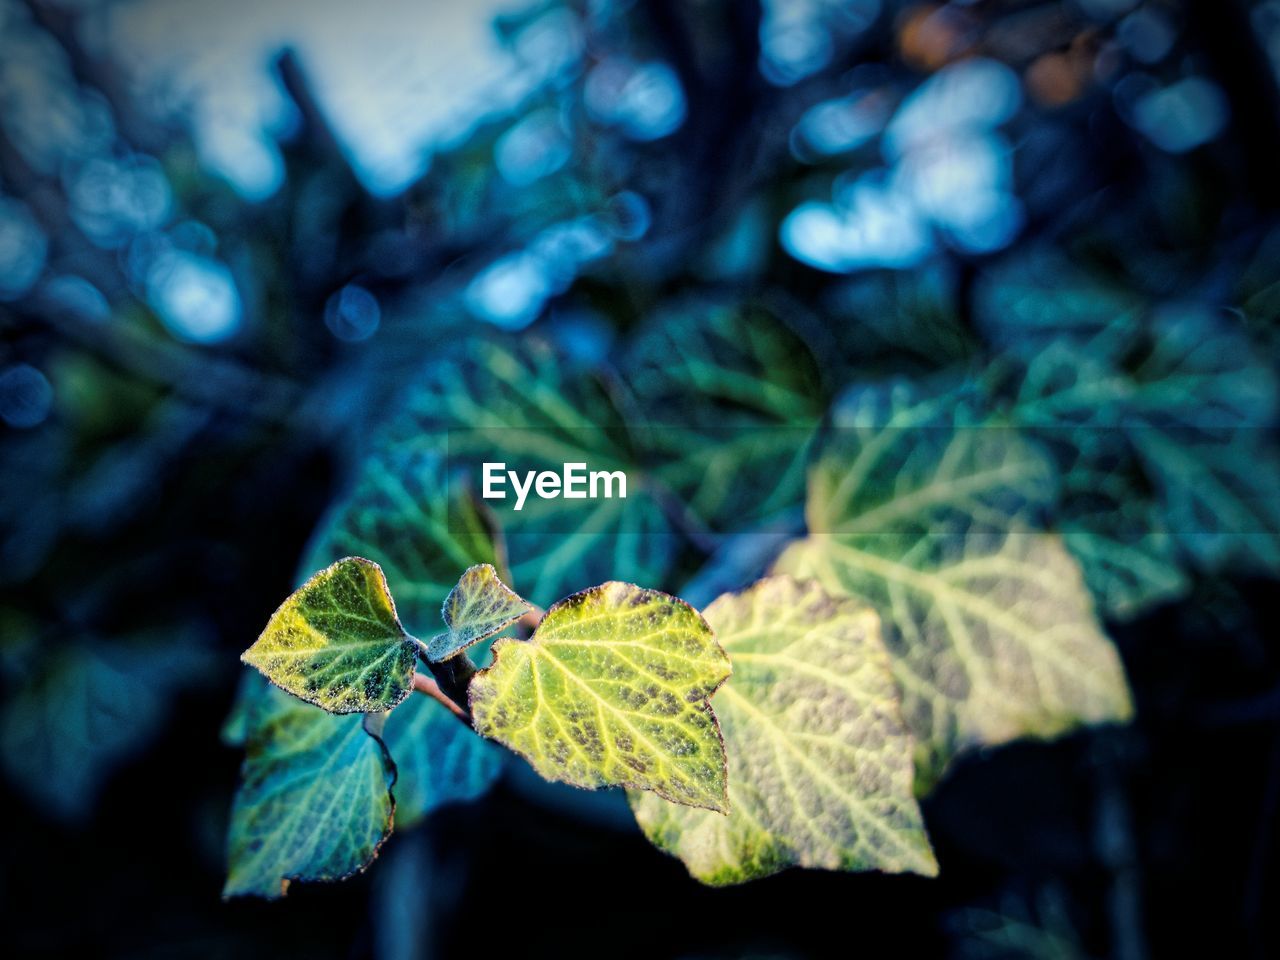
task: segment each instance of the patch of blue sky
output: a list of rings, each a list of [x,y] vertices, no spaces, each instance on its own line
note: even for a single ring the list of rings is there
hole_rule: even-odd
[[[133,76],[133,83],[159,107],[190,116],[201,161],[251,200],[271,196],[284,176],[275,137],[297,120],[272,68],[275,57],[285,48],[294,50],[319,104],[362,184],[378,195],[396,195],[428,170],[433,152],[464,139],[478,123],[509,112],[538,87],[578,68],[582,47],[581,28],[573,12],[559,8],[535,17],[505,38],[495,28],[494,19],[529,9],[528,0],[479,0],[467,3],[415,0],[369,0],[356,6],[342,0],[311,0],[303,17],[292,0],[119,0],[100,17],[111,47],[124,62],[146,64],[146,73]]]

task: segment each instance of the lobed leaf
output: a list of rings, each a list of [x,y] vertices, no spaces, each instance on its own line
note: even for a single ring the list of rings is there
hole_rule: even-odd
[[[381,740],[367,731],[365,716],[332,716],[271,688],[256,705],[239,787],[233,805],[229,830],[228,874],[223,897],[255,895],[273,899],[284,895],[291,881],[339,880],[360,872],[371,862],[391,830],[394,806],[391,790],[396,770]]]
[[[381,569],[372,561],[353,557],[340,560],[312,577],[279,606],[259,638],[241,657],[283,690],[333,713],[378,712],[401,703],[411,689],[418,643],[403,630]]]
[[[918,771],[922,785],[933,781],[959,749],[1032,735],[1049,738],[1080,724],[1127,719],[1132,709],[1117,652],[1100,629],[1079,568],[1057,535],[1038,531],[1027,522],[1036,507],[1053,499],[1052,471],[1042,456],[1008,429],[985,422],[957,396],[921,400],[902,386],[856,392],[837,414],[835,431],[814,469],[808,511],[811,536],[786,549],[774,569],[801,578],[815,578],[835,594],[864,598],[882,613],[895,676],[903,693],[905,715],[919,743]]]
[[[725,751],[718,723],[707,699],[730,674],[729,662],[703,618],[688,605],[669,595],[620,582],[608,582],[554,603],[529,641],[502,639],[494,643],[494,663],[474,677],[469,690],[475,729],[521,754],[543,777],[583,787],[622,786],[651,791],[674,802],[727,812]]]
[[[674,805],[648,793],[632,792],[628,796],[643,831],[656,845],[680,858],[699,881],[715,885],[745,882],[793,866],[839,870],[912,871],[932,876],[938,871],[913,792],[912,739],[904,723],[877,615],[861,602],[833,598],[814,582],[799,583],[785,576],[761,580],[741,593],[721,595],[703,613],[733,662],[733,676],[715,698],[729,762],[729,817]]]
[[[502,582],[493,566],[489,564],[479,564],[467,569],[444,601],[442,615],[448,630],[430,641],[426,654],[431,661],[439,662],[455,656],[474,644],[503,630],[534,608]]]

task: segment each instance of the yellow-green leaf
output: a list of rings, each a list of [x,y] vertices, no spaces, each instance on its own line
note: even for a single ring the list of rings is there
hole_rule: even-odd
[[[331,715],[271,688],[255,705],[241,783],[233,805],[229,832],[228,873],[223,896],[255,895],[270,898],[283,896],[291,880],[339,880],[364,870],[391,831],[394,804],[390,791],[396,771],[380,739],[366,730],[367,717]]]
[[[903,692],[905,715],[919,743],[918,770],[922,786],[936,778],[954,754],[967,746],[997,744],[1022,736],[1052,737],[1080,724],[1126,719],[1132,708],[1117,652],[1100,628],[1078,566],[1058,536],[1036,530],[1027,522],[1034,508],[1052,499],[1052,472],[1045,460],[1008,428],[991,424],[956,395],[921,400],[903,385],[857,391],[837,410],[831,437],[813,472],[808,508],[811,536],[787,549],[774,568],[799,578],[815,578],[834,593],[864,598],[882,614],[895,676]]]
[[[532,609],[531,605],[520,597],[502,582],[493,566],[489,564],[478,564],[466,570],[443,604],[442,615],[448,630],[434,638],[428,645],[427,655],[430,660],[439,662],[457,655],[475,643],[501,631]]]
[[[912,739],[906,728],[875,611],[855,600],[831,598],[818,584],[772,576],[739,593],[722,595],[703,612],[733,663],[734,675],[714,699],[729,759],[729,817],[673,805],[651,794],[632,792],[629,798],[641,827],[653,843],[680,858],[696,879],[714,885],[740,883],[793,866],[839,870],[911,871],[932,876],[938,871],[913,793]]]
[[[706,622],[695,610],[673,596],[625,583],[609,582],[571,596],[553,605],[529,641],[502,639],[494,643],[494,663],[472,680],[469,695],[476,730],[522,754],[543,777],[587,788],[622,786],[651,791],[674,802],[726,812],[726,757],[718,723],[707,700],[730,673],[729,662]]]
[[[400,703],[411,689],[418,643],[403,630],[380,567],[369,560],[353,557],[340,560],[311,577],[274,612],[261,636],[241,657],[283,690],[333,713],[378,712]]]

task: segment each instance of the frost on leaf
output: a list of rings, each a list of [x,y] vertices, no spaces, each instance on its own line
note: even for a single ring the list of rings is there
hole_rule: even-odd
[[[626,583],[608,582],[554,603],[529,642],[503,638],[494,644],[494,665],[476,675],[469,689],[475,729],[523,755],[542,776],[582,787],[624,786],[652,792],[677,803],[727,812],[725,752],[717,720],[707,700],[730,674],[729,662],[704,619],[688,605],[672,596]]]
[[[394,805],[390,790],[396,771],[380,739],[365,730],[367,717],[329,715],[271,688],[255,705],[240,786],[233,805],[228,844],[228,876],[223,893],[225,897],[248,895],[276,898],[283,895],[291,881],[340,880],[365,869],[391,830]]]
[[[241,657],[280,688],[333,713],[378,712],[400,703],[411,689],[417,646],[401,625],[380,567],[371,561],[354,557],[341,560],[316,574],[288,598],[272,616],[261,636]]]
[[[811,536],[791,546],[777,561],[776,571],[819,581],[831,592],[865,599],[881,613],[895,676],[903,693],[904,713],[919,745],[918,768],[922,787],[937,777],[956,752],[969,746],[998,744],[1021,736],[1053,737],[1078,725],[1126,719],[1132,708],[1118,654],[1099,626],[1078,565],[1058,537],[1029,525],[1036,508],[1050,500],[1052,471],[1041,455],[1007,428],[985,422],[956,395],[922,400],[900,386],[857,391],[838,409],[832,437],[813,471],[807,514]]]
[[[500,580],[494,566],[480,563],[466,570],[443,604],[442,615],[448,630],[432,639],[427,650],[428,659],[436,662],[451,658],[476,643],[501,631],[532,609],[531,605],[516,594]]]
[[[932,876],[938,871],[913,792],[912,741],[904,723],[876,613],[859,602],[831,597],[818,584],[773,576],[738,594],[723,594],[705,610],[705,617],[733,662],[734,674],[715,699],[729,760],[729,817],[677,806],[649,794],[629,794],[639,824],[652,842],[681,859],[695,878],[716,885],[745,882],[793,866],[839,870],[911,871]]]

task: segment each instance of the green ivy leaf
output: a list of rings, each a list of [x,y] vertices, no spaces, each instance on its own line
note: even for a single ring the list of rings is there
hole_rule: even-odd
[[[923,785],[935,778],[959,749],[1031,735],[1050,738],[1080,724],[1126,719],[1132,712],[1127,687],[1115,649],[1100,630],[1079,568],[1058,536],[1037,531],[1025,521],[1030,508],[1052,501],[1053,473],[1044,458],[1009,429],[990,424],[957,395],[922,400],[902,386],[857,391],[837,410],[832,435],[812,473],[808,516],[811,535],[786,550],[775,569],[799,578],[815,577],[834,593],[864,598],[885,616],[886,636],[907,719],[919,743],[918,771]]]
[[[502,582],[493,566],[489,564],[479,564],[466,570],[443,604],[442,615],[448,630],[432,639],[427,648],[427,656],[431,661],[439,662],[457,655],[475,643],[500,632],[533,608]]]
[[[620,582],[608,582],[554,603],[529,642],[503,638],[494,644],[494,664],[476,675],[468,691],[476,730],[521,754],[543,777],[583,787],[623,786],[652,791],[673,802],[727,812],[726,761],[719,726],[707,699],[730,674],[729,662],[703,618],[688,605],[669,595]]]
[[[241,657],[283,690],[335,714],[384,711],[402,701],[411,689],[418,643],[403,630],[380,567],[371,561],[351,556],[315,574],[280,606],[257,641]]]
[[[612,578],[660,583],[672,567],[677,542],[661,506],[658,492],[648,484],[633,455],[627,426],[608,388],[592,371],[572,367],[544,342],[526,339],[519,348],[474,338],[461,351],[431,366],[416,386],[389,439],[405,451],[421,451],[448,456],[451,467],[468,472],[472,489],[479,491],[481,465],[486,462],[502,462],[519,472],[549,470],[559,473],[564,463],[582,462],[592,471],[622,471],[628,476],[627,498],[546,499],[530,496],[519,512],[513,509],[515,499],[485,501],[502,530],[512,558],[510,582],[524,595],[543,605],[588,583]],[[459,482],[450,480],[450,495]]]
[[[812,438],[828,401],[817,362],[803,340],[763,309],[694,300],[658,317],[634,341],[621,370],[649,424],[639,432],[656,477],[712,529],[739,529],[804,501],[805,470]]]
[[[628,794],[637,819],[650,841],[681,859],[698,880],[715,885],[745,882],[793,866],[839,870],[912,871],[934,876],[937,868],[913,792],[912,741],[904,723],[876,613],[850,599],[834,599],[815,583],[773,576],[737,594],[723,594],[703,612],[733,662],[734,676],[715,696],[729,761],[730,816],[677,806],[645,792]]]
[[[371,862],[391,830],[394,806],[391,790],[396,770],[381,740],[366,725],[381,719],[358,716],[333,716],[272,688],[256,703],[240,786],[232,808],[228,854],[229,868],[223,896],[251,895],[274,898],[284,896],[290,881],[339,880],[360,872]]]
[[[414,695],[387,714],[382,738],[395,762],[398,775],[393,790],[396,803],[396,826],[402,829],[411,826],[436,809],[450,803],[473,800],[486,793],[501,773],[504,751],[477,735],[431,698]]]
[[[1083,569],[1085,581],[1106,617],[1121,620],[1131,618],[1154,606],[1181,596],[1189,587],[1172,538],[1164,528],[1150,488],[1119,426],[1126,419],[1125,402],[1132,389],[1125,378],[1101,359],[1119,348],[1096,342],[1085,352],[1058,341],[1034,356],[1028,364],[1011,411],[1012,419],[1042,441],[1059,464],[1061,492],[1054,509],[1054,525]],[[1102,339],[1114,336],[1107,330]]]

